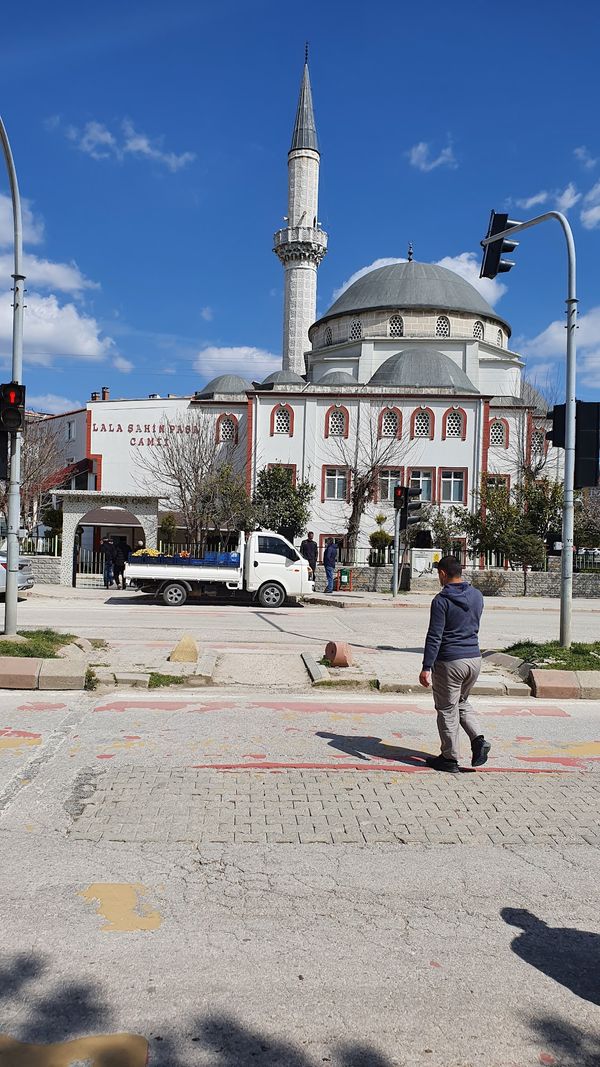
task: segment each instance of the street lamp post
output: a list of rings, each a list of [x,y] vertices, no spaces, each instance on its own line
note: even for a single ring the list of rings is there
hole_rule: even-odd
[[[20,197],[16,172],[7,133],[3,121],[0,116],[0,138],[8,173],[12,199],[14,238],[13,310],[12,357],[12,382],[21,383],[22,375],[24,288],[25,277],[22,268],[22,221]],[[21,434],[12,432],[10,436],[11,441],[8,502],[7,561],[5,599],[5,617],[4,634],[13,636],[17,631],[17,608],[19,553],[20,503],[20,472]]]
[[[484,239],[481,243],[485,247],[550,219],[556,219],[561,226],[566,240],[568,262],[567,311],[565,442],[564,501],[563,512],[560,614],[560,645],[568,649],[571,644],[573,565],[574,527],[574,493],[576,426],[576,351],[575,332],[577,327],[576,256],[573,234],[567,218],[560,212],[550,211],[525,222],[509,222],[506,229]]]

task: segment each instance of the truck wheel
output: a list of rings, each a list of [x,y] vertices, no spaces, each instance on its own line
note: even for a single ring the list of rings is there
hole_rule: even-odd
[[[277,608],[283,605],[286,595],[284,588],[278,583],[274,581],[267,582],[260,587],[258,594],[259,603],[262,607]]]
[[[163,602],[166,606],[181,606],[186,602],[188,594],[186,587],[180,583],[174,582],[164,587],[161,594]]]

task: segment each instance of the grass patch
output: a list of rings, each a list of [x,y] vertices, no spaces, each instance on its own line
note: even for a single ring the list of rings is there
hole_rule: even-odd
[[[148,688],[153,688],[166,687],[174,685],[180,685],[184,684],[186,679],[184,677],[172,675],[162,674],[158,672],[152,672],[149,677]]]
[[[98,679],[92,667],[88,667],[86,671],[84,685],[84,690],[95,690],[98,684]]]
[[[331,667],[331,661],[325,656],[323,656],[318,662],[322,665],[327,668]]]
[[[536,643],[532,641],[521,641],[505,649],[505,652],[518,657],[539,667],[560,670],[600,670],[600,641],[588,643],[574,642],[569,649],[562,648],[558,642]]]
[[[31,657],[46,659],[56,658],[59,649],[78,640],[75,634],[62,634],[50,629],[30,631],[19,631],[19,635],[27,639],[22,642],[16,642],[9,640],[3,640],[0,636],[0,656]]]
[[[103,650],[109,648],[109,644],[106,640],[98,638],[90,638],[90,644],[94,650]]]

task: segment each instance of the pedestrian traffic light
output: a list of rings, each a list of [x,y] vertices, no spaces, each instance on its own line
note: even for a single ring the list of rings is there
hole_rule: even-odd
[[[422,489],[418,488],[403,487],[403,500],[400,515],[400,530],[406,531],[412,525],[418,524],[421,520],[417,513],[421,510],[422,505],[420,500],[414,498],[420,498]]]
[[[494,279],[498,274],[508,272],[515,264],[510,260],[503,260],[501,257],[503,253],[511,253],[517,248],[519,242],[508,239],[501,239],[486,245],[481,244],[484,249],[480,278]],[[518,224],[508,219],[508,214],[498,213],[492,210],[486,239],[509,228]]]
[[[11,433],[23,431],[25,423],[25,387],[20,384],[13,382],[0,384],[0,431]]]
[[[576,400],[575,464],[574,489],[597,487],[600,476],[600,402],[587,402]],[[565,404],[554,405],[552,416],[552,428],[546,432],[546,437],[555,448],[565,448],[566,441]]]
[[[402,508],[404,500],[404,494],[405,490],[403,486],[395,485],[393,492],[393,498],[394,508],[397,510]]]

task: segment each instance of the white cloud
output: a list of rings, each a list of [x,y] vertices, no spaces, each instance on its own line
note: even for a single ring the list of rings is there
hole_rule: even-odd
[[[416,144],[409,149],[407,153],[410,165],[423,172],[429,172],[441,166],[448,167],[455,170],[458,166],[451,141],[437,156],[432,158],[431,147],[431,143],[422,141]]]
[[[579,362],[579,380],[582,385],[592,389],[600,389],[600,347],[594,350],[583,354],[583,358]]]
[[[23,199],[21,205],[23,232],[23,241],[36,246],[44,241],[44,222],[38,217],[34,216],[30,201]],[[13,224],[12,201],[10,196],[0,192],[0,248],[8,248],[12,251],[14,236]]]
[[[546,203],[549,198],[549,193],[544,190],[526,198],[519,199],[515,202],[519,207],[525,210],[528,210],[535,206]]]
[[[85,406],[77,399],[72,400],[63,396],[49,393],[43,395],[33,396],[27,396],[27,409],[50,414],[58,414],[79,409]]]
[[[455,272],[475,287],[490,304],[494,305],[506,291],[506,286],[496,279],[479,279],[480,258],[475,252],[463,252],[456,256],[443,258],[436,264]],[[334,291],[332,299],[335,301],[350,285],[361,277],[377,268],[393,264],[406,262],[406,258],[396,257],[378,259],[356,271]]]
[[[24,357],[27,363],[51,366],[57,357],[76,358],[83,361],[100,362],[112,354],[114,344],[111,338],[100,336],[100,326],[94,318],[84,314],[72,303],[61,305],[54,293],[44,296],[32,292],[27,295],[27,305],[24,318]],[[7,354],[11,351],[12,328],[12,311],[9,292],[0,297],[0,351]]]
[[[598,181],[585,196],[583,201],[585,205],[580,214],[580,220],[585,229],[594,229],[600,226],[600,181]]]
[[[206,321],[212,321],[214,314],[213,310],[210,306],[206,306],[202,308],[200,313],[202,318]]]
[[[598,161],[597,159],[592,157],[591,154],[586,146],[579,146],[574,149],[575,158],[580,162],[585,169],[593,169],[596,165]]]
[[[83,290],[100,288],[98,284],[85,277],[74,262],[69,264],[53,262],[25,252],[24,257],[24,269],[27,287],[34,286],[43,289],[54,289],[74,295],[79,295]],[[8,276],[12,273],[13,265],[12,253],[0,254],[0,275]]]
[[[88,121],[81,129],[71,124],[63,128],[65,136],[81,151],[97,161],[112,158],[122,161],[127,155],[141,158],[145,158],[161,164],[174,173],[193,161],[196,157],[195,153],[187,151],[179,154],[163,151],[163,136],[153,139],[145,133],[136,130],[131,120],[126,118],[121,121],[119,131],[114,133],[104,124],[95,120]],[[60,116],[53,116],[51,120],[47,120],[46,128],[50,130],[58,129],[61,125]]]
[[[116,369],[122,373],[129,373],[134,369],[134,363],[120,355],[118,355],[113,358],[113,365]]]
[[[578,355],[578,379],[581,385],[591,388],[600,388],[600,306],[596,306],[578,319],[577,343]],[[545,371],[550,365],[549,361],[554,360],[554,369],[556,373],[556,360],[564,360],[566,352],[566,332],[564,320],[555,320],[539,334],[530,340],[518,338],[517,346],[529,359],[534,360],[533,373],[538,374],[543,366]],[[540,360],[546,362],[539,365]]]
[[[248,380],[262,380],[270,373],[281,368],[281,357],[259,348],[248,346],[234,346],[230,347],[207,346],[198,353],[193,365],[195,370],[201,375],[204,383],[218,375],[230,373],[240,375]]]
[[[570,182],[563,191],[555,194],[555,204],[557,210],[564,213],[571,209],[581,198],[582,194],[577,191],[574,183]]]

